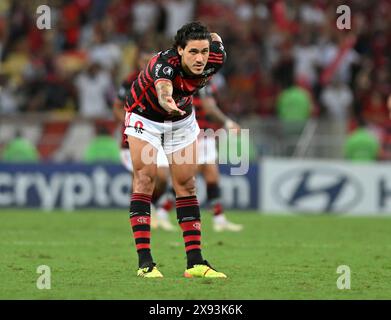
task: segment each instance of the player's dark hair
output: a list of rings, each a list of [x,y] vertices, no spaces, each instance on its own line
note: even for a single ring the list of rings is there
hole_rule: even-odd
[[[173,46],[175,49],[179,47],[184,48],[186,47],[188,41],[191,40],[208,40],[210,44],[212,41],[210,33],[207,28],[199,22],[192,22],[183,26],[178,30],[174,40],[174,42]]]

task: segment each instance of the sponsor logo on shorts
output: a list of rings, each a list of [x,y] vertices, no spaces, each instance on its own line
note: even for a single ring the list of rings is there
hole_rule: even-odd
[[[135,132],[141,134],[142,134],[144,129],[143,128],[143,123],[141,121],[137,121],[134,125]]]

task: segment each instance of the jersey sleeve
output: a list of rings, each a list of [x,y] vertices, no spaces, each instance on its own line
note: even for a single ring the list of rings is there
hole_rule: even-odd
[[[158,58],[155,64],[153,65],[152,70],[152,75],[154,82],[155,83],[156,83],[161,80],[168,80],[173,81],[175,77],[176,69],[174,65],[170,64],[167,60],[162,58]]]
[[[210,47],[210,51],[208,60],[208,64],[216,70],[214,71],[216,71],[222,67],[226,60],[227,55],[222,42],[217,41],[213,41]]]

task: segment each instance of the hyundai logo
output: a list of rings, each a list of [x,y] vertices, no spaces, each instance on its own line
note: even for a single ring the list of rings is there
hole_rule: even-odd
[[[362,197],[363,191],[361,186],[356,179],[337,169],[331,168],[317,168],[313,169],[297,170],[284,173],[278,178],[272,186],[272,192],[278,202],[282,203],[290,209],[295,209],[296,211],[309,212],[342,212],[347,211],[356,206]]]

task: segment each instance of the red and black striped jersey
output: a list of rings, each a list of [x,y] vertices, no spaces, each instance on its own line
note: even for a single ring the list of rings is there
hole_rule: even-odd
[[[214,97],[216,93],[216,87],[210,84],[208,84],[199,90],[194,96],[193,101],[194,109],[196,113],[196,118],[200,129],[211,129],[216,130],[222,127],[218,123],[210,118],[206,112],[202,104],[202,99],[208,97]]]
[[[213,41],[211,44],[208,61],[201,75],[190,75],[186,74],[181,65],[181,59],[176,49],[172,48],[159,53],[152,58],[145,69],[140,72],[137,78],[133,83],[129,93],[128,93],[125,107],[128,112],[133,112],[138,114],[153,121],[159,122],[163,122],[167,120],[176,121],[180,120],[188,116],[192,111],[192,97],[195,92],[206,85],[211,78],[222,66],[226,59],[226,54],[222,42]],[[155,84],[162,79],[166,79],[171,81],[173,86],[173,98],[179,108],[186,111],[185,116],[170,116],[159,104]]]

